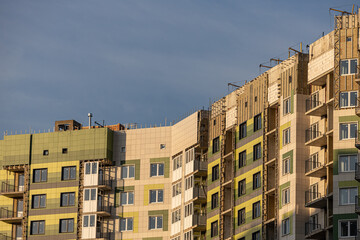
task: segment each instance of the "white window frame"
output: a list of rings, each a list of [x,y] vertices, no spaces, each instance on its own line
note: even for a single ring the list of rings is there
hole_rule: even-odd
[[[189,215],[193,215],[193,203],[188,203],[190,204],[185,205],[185,215],[184,213],[185,217],[191,216]]]
[[[135,177],[135,165],[125,165],[121,167],[121,179],[134,179]],[[134,171],[134,173],[132,177],[130,177],[130,167],[133,167]],[[127,169],[126,172],[127,176],[123,176],[123,169]]]
[[[340,123],[339,126],[339,140],[348,140],[355,139],[357,135],[358,127],[358,123],[356,122],[348,122],[344,123]],[[344,125],[348,125],[347,134],[347,138],[342,138],[341,131],[341,126]],[[356,125],[356,131],[355,131],[356,133],[354,137],[351,137],[351,125],[355,125],[354,124]]]
[[[283,130],[283,146],[287,145],[291,143],[291,131],[290,127]]]
[[[351,198],[351,193],[350,195],[351,189],[356,189],[356,194],[353,196],[357,196],[358,194],[358,187],[348,187],[346,188],[339,188],[339,189],[339,205],[343,206],[356,204],[355,203],[355,199]],[[348,195],[347,197],[348,201],[347,203],[341,202],[341,194],[340,192],[343,190],[347,190],[347,195]],[[351,202],[352,201],[354,202]]]
[[[357,73],[357,59],[342,59],[344,60],[340,60],[340,74],[341,76],[352,75],[353,75]],[[347,67],[348,71],[347,73],[343,73],[341,72],[342,70],[341,65],[342,67],[342,62],[347,62]],[[355,72],[351,72],[351,61],[356,61],[356,69],[355,67],[356,71]]]
[[[120,204],[121,206],[130,205],[134,205],[134,191],[128,191],[124,192],[121,192],[120,195]],[[122,196],[125,195],[126,193],[126,203],[123,203],[122,200],[123,199]],[[133,203],[129,203],[130,194],[132,194]]]
[[[184,240],[193,240],[192,236],[193,234],[191,229],[190,231],[189,231],[185,233],[184,234]]]
[[[357,160],[356,158],[355,164],[357,163],[358,161],[358,154],[342,154],[338,156],[338,162],[339,168],[339,172],[346,173],[350,172],[354,172],[356,167],[356,164],[354,167],[353,171],[352,169],[351,171],[351,160],[350,162],[351,156],[356,156]],[[348,169],[346,170],[342,169],[341,161],[340,158],[342,157],[347,157],[347,163]]]
[[[357,220],[355,219],[350,219],[348,220],[339,220],[339,224],[338,225],[339,229],[338,230],[339,234],[339,238],[343,238],[356,237],[356,234],[355,236],[351,236],[350,233],[350,222],[355,221],[356,223],[356,227],[357,225]],[[344,236],[340,235],[342,234],[341,227],[341,222],[347,222],[348,224],[348,231],[347,229],[348,235]]]
[[[149,216],[149,230],[152,230],[163,229],[163,224],[164,224],[163,220],[163,216]],[[155,218],[155,227],[153,228],[151,228],[150,223],[150,218]],[[161,217],[162,223],[161,227],[156,226],[158,225],[158,222]]]
[[[121,218],[120,221],[120,232],[131,231],[133,231],[134,225],[133,217],[128,217],[130,218]],[[125,226],[122,225],[122,223],[125,223]],[[131,226],[129,223],[131,219]],[[124,220],[126,221],[123,221]]]
[[[162,177],[164,176],[165,168],[165,164],[163,163],[151,163],[150,166],[150,177]],[[154,175],[152,175],[152,166],[155,165],[156,165],[156,174]],[[162,174],[158,173],[160,172],[160,165],[164,166],[161,168],[163,169],[162,172],[163,170]]]
[[[282,236],[289,235],[291,231],[290,228],[291,228],[290,223],[290,218],[285,218],[287,219],[282,220]]]
[[[177,209],[179,210],[174,210],[176,211],[172,212],[172,224],[177,223],[175,222],[181,221],[181,209]]]
[[[194,175],[191,176],[185,179],[185,190],[187,190],[191,188],[193,188],[194,184]]]
[[[174,171],[181,167],[182,167],[182,155],[183,154],[179,155],[173,158],[173,169]]]
[[[291,97],[289,97],[283,100],[283,114],[284,116],[291,113]]]
[[[287,188],[282,190],[282,204],[283,206],[289,204],[290,202],[290,187]]]
[[[340,98],[339,102],[340,108],[348,108],[355,107],[359,104],[357,103],[358,95],[358,91],[343,91],[345,92],[340,92]],[[351,93],[356,93],[356,98],[355,105],[351,105]],[[343,94],[347,94],[347,103],[349,104],[345,105],[342,105],[342,96]]]
[[[181,182],[174,184],[172,187],[172,197],[174,197],[180,194],[181,194],[182,190],[182,183]]]
[[[150,204],[163,203],[164,199],[164,190],[162,189],[151,189],[153,190],[149,190],[149,202]],[[154,202],[151,202],[151,192],[154,191],[156,192],[156,198]],[[159,198],[159,194],[160,190],[162,193],[162,200],[160,203]]]
[[[283,159],[282,163],[283,165],[282,170],[283,176],[289,174],[290,174],[290,163],[291,165],[290,161],[290,157],[286,157],[288,158]]]

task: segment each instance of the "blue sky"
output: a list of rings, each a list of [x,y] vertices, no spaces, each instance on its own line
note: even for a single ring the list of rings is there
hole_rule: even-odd
[[[330,7],[351,11],[353,1],[246,1],[224,0],[220,1],[190,0],[175,1],[161,0],[96,1],[92,0],[64,1],[46,0],[20,1],[2,0],[0,7],[0,139],[5,130],[14,131],[33,129],[40,130],[52,128],[55,120],[74,119],[86,125],[88,112],[92,112],[96,121],[105,120],[105,124],[124,123],[157,124],[176,119],[196,108],[209,107],[209,100],[216,100],[228,93],[228,81],[240,84],[259,75],[259,64],[268,62],[273,57],[286,58],[288,46],[298,48],[299,42],[307,45],[333,29],[333,13],[329,14]]]

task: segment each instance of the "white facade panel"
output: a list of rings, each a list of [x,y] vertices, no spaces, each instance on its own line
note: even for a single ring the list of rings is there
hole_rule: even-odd
[[[178,221],[172,224],[171,225],[171,235],[174,235],[180,232],[181,226],[181,221]]]
[[[194,188],[191,188],[185,191],[185,197],[184,202],[186,202],[194,198],[193,197]]]
[[[231,127],[237,123],[237,107],[235,107],[237,106],[233,107],[226,112],[226,129]]]
[[[172,208],[175,208],[181,205],[181,195],[183,194],[178,194],[177,196],[173,197],[172,198]]]
[[[182,167],[179,168],[172,172],[172,181],[174,182],[180,179],[181,179],[182,175]]]
[[[334,68],[334,51],[333,49],[331,50],[326,52],[308,63],[308,81],[310,82],[320,76],[330,71]]]

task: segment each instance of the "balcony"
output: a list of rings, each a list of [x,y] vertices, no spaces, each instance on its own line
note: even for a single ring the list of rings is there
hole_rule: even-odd
[[[360,181],[360,163],[356,163],[355,166],[355,181],[356,179],[359,183]]]
[[[97,227],[96,230],[96,239],[103,239],[105,240],[110,239],[110,232],[107,231],[100,227]]]
[[[195,175],[202,176],[206,176],[207,174],[207,163],[206,161],[194,160],[187,163],[186,162],[185,169],[185,175],[187,175],[194,172]]]
[[[326,167],[320,161],[316,161],[310,158],[311,159],[306,160],[305,163],[305,175],[309,177],[315,177],[320,178],[324,176],[326,176]]]
[[[6,182],[2,182],[0,192],[1,195],[12,198],[18,198],[23,196],[24,190],[24,186],[18,186],[12,185]]]
[[[318,116],[322,116],[327,114],[327,108],[325,103],[320,101],[318,101],[311,99],[307,99],[306,102],[306,111],[305,115]]]
[[[325,208],[327,205],[327,201],[326,196],[325,196],[318,192],[314,191],[306,191],[305,194],[305,207],[318,208]]]
[[[0,234],[0,240],[13,240],[13,238],[5,234],[1,233]]]
[[[195,213],[193,216],[193,228],[196,230],[206,230],[206,220],[207,222],[206,214]]]
[[[206,203],[207,199],[207,192],[206,187],[198,186],[200,185],[195,185],[193,189],[193,197],[197,203],[198,202]]]
[[[326,231],[322,228],[320,224],[312,223],[313,222],[308,222],[306,223],[305,224],[305,238],[308,239],[325,239],[325,235]]]
[[[360,214],[360,196],[355,196],[355,214],[356,212],[359,216]]]
[[[9,210],[6,208],[0,208],[0,221],[2,221],[10,224],[17,223],[21,223],[23,215],[22,216],[22,212],[16,212]]]
[[[305,135],[305,145],[308,146],[314,146],[319,147],[323,146],[327,144],[326,139],[326,135],[323,133],[319,131],[316,131],[310,128],[306,130]]]
[[[107,217],[111,216],[112,206],[113,205],[110,205],[109,201],[106,202],[104,201],[100,202],[98,202],[97,207],[97,212],[96,212],[98,215],[103,217]]]
[[[98,184],[99,189],[110,191],[112,190],[112,186],[113,182],[109,175],[105,174],[107,175],[99,175]]]

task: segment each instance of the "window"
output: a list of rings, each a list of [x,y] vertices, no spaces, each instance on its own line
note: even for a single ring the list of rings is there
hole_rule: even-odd
[[[69,233],[74,232],[74,219],[60,219],[60,233]]]
[[[193,214],[193,203],[189,203],[191,204],[185,205],[185,217],[187,217]]]
[[[245,195],[246,193],[246,179],[244,179],[238,182],[238,195],[239,197]]]
[[[258,189],[256,188],[260,188],[261,184],[261,176],[260,172],[258,172],[254,174],[253,177],[253,190]]]
[[[46,182],[47,180],[47,169],[34,169],[33,172],[33,182],[35,183],[42,182]]]
[[[341,92],[340,95],[340,106],[341,108],[352,107],[357,106],[357,95],[358,95],[357,91],[352,91],[348,92]]]
[[[165,149],[166,148],[166,144],[160,144],[160,149]]]
[[[254,161],[260,159],[261,157],[261,143],[259,143],[253,146],[253,159]]]
[[[156,164],[151,164],[150,167],[150,172],[151,170],[150,175],[151,177],[158,176],[164,176],[164,163],[154,163]]]
[[[192,231],[188,231],[190,232],[186,232],[184,235],[184,240],[193,240],[192,235]]]
[[[95,225],[95,215],[85,215],[83,218],[83,227],[94,227]]]
[[[340,126],[340,140],[352,139],[356,138],[357,128],[357,123],[341,123]]]
[[[357,154],[353,154],[355,155],[340,155],[339,158],[339,164],[340,172],[350,172],[355,171],[355,166],[357,162],[358,156],[357,158]]]
[[[193,161],[195,157],[195,153],[194,148],[192,148],[188,150],[185,152],[185,162],[188,163]]]
[[[181,194],[182,186],[181,182],[178,183],[174,185],[173,184],[172,191],[172,196],[174,197],[180,194]]]
[[[49,154],[49,150],[43,150],[43,156],[48,156]]]
[[[120,231],[132,231],[133,229],[133,218],[121,218],[120,221]]]
[[[62,148],[62,154],[67,154],[68,153],[68,149],[66,148]]]
[[[349,220],[347,221],[340,221],[340,237],[352,237],[357,235],[357,221],[355,220]]]
[[[288,218],[283,220],[282,221],[282,236],[290,234],[290,219]]]
[[[85,193],[84,198],[85,201],[94,200],[96,200],[97,190],[98,189],[94,188],[92,189],[85,189]]]
[[[174,171],[179,168],[182,167],[182,155],[183,154],[179,155],[173,158],[173,169]]]
[[[357,72],[357,59],[348,59],[344,60],[341,60],[340,63],[340,75],[347,75],[356,74]]]
[[[212,193],[211,200],[211,209],[214,209],[218,207],[218,200],[219,202],[218,197],[218,192],[213,194]]]
[[[283,145],[286,145],[290,143],[290,128],[286,128],[288,129],[283,130]]]
[[[287,189],[282,190],[282,205],[285,205],[290,203],[290,188],[285,188]]]
[[[260,236],[260,231],[258,231],[253,233],[252,234],[252,240],[260,240],[261,239]]]
[[[46,195],[44,194],[40,195],[32,195],[32,208],[34,209],[41,208],[45,208],[46,206]]]
[[[239,168],[246,166],[246,150],[241,152],[239,154]]]
[[[217,166],[212,167],[212,181],[215,181],[219,179],[219,165],[215,165]]]
[[[220,141],[219,137],[217,137],[213,139],[213,153],[215,153],[219,151],[220,149]]]
[[[41,221],[31,221],[31,235],[36,235],[45,234],[45,221],[43,220]]]
[[[215,221],[211,223],[211,237],[214,237],[218,235],[218,221]]]
[[[62,178],[63,182],[65,180],[75,180],[76,178],[76,166],[73,166],[69,167],[62,167]]]
[[[261,129],[261,114],[259,114],[255,116],[254,119],[254,132],[260,129]]]
[[[75,204],[75,192],[69,192],[67,193],[61,193],[61,207],[70,206],[74,206]]]
[[[124,147],[121,147],[121,152],[124,153],[126,152],[126,147],[122,146]]]
[[[87,162],[85,165],[85,174],[97,174],[98,172],[97,170],[98,162]]]
[[[260,201],[253,203],[253,207],[252,212],[253,216],[252,218],[254,219],[260,217]]]
[[[179,210],[175,210],[173,213],[172,211],[172,223],[175,223],[181,220],[181,209],[177,209]]]
[[[285,175],[290,173],[290,158],[287,158],[283,160],[283,167],[282,165],[283,169],[283,175]]]
[[[163,227],[163,217],[161,216],[150,216],[149,219],[149,230],[156,229],[162,229]]]
[[[289,76],[288,80],[290,85],[292,82],[292,76]]]
[[[185,179],[185,190],[187,190],[191,188],[193,188],[194,179],[193,181],[194,177],[195,176],[191,176]]]
[[[133,165],[129,165],[127,166],[122,166],[121,171],[121,177],[122,179],[133,178],[135,177],[135,166]]]
[[[121,192],[121,205],[130,205],[134,204],[134,192]]]
[[[346,41],[348,42],[352,41],[352,37],[346,37]]]
[[[163,190],[150,190],[150,203],[158,203],[163,202]]]
[[[243,209],[238,210],[238,226],[243,225],[241,224],[245,224],[246,219],[246,215],[245,208],[241,208]]]
[[[286,115],[290,113],[291,111],[291,98],[286,98],[288,99],[284,99],[283,102],[283,115]]]
[[[356,196],[358,192],[358,188],[356,187],[352,187],[354,188],[341,188],[339,189],[340,201],[340,205],[344,205],[355,204],[355,196]]]
[[[247,135],[247,125],[246,125],[247,123],[245,122],[239,125],[239,139],[242,139],[246,137]]]

